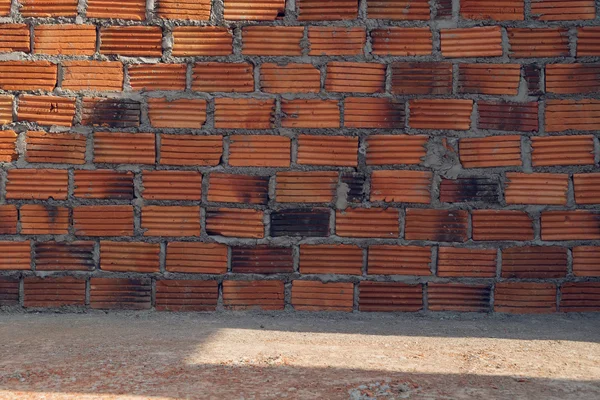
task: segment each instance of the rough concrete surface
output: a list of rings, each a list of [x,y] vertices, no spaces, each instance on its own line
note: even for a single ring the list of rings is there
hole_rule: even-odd
[[[57,314],[0,314],[0,399],[353,399],[600,399],[600,315],[509,316],[503,315],[366,315],[258,313],[168,314],[125,312],[121,313]]]

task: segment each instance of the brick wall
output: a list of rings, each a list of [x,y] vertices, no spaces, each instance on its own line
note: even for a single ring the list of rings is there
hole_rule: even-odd
[[[246,308],[353,311],[464,311],[543,312],[600,310],[600,2],[591,0],[355,0],[78,0],[0,0],[0,306],[33,308],[70,306],[103,309],[209,310]]]

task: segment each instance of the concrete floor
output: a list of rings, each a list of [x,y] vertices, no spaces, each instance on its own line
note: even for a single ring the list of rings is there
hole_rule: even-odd
[[[245,313],[187,314],[114,312],[81,314],[0,314],[0,399],[354,399],[600,399],[600,315],[505,316],[501,315],[392,315],[277,313]]]

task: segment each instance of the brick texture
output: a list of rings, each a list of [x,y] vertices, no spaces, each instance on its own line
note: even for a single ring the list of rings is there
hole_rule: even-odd
[[[312,310],[382,312],[506,312],[511,313],[592,312],[600,310],[600,33],[599,3],[593,0],[361,0],[155,0],[0,0],[0,306],[43,308],[151,309],[163,311],[266,310]]]

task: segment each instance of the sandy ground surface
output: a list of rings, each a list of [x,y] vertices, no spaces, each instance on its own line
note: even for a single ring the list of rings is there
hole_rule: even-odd
[[[173,314],[171,313],[125,313],[55,314],[0,314],[0,399],[334,399],[600,399],[600,315],[505,316],[501,315],[356,315],[289,313],[268,314],[260,313]]]

